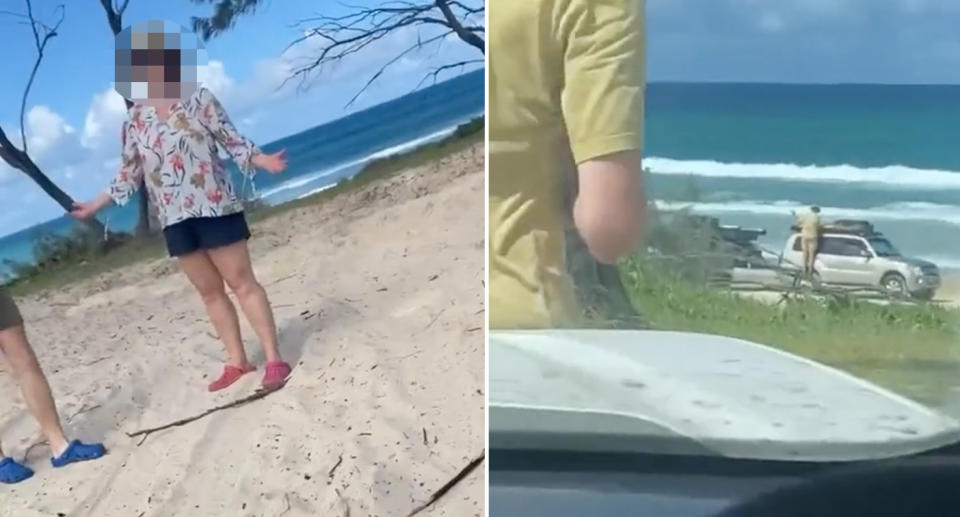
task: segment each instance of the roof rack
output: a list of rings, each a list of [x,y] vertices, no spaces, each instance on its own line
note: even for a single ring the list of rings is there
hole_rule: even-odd
[[[877,236],[881,235],[869,221],[863,220],[843,219],[839,219],[831,222],[827,222],[822,225],[822,229],[823,233],[844,234],[862,236]],[[791,230],[795,232],[799,232],[799,225],[795,224],[791,226]]]
[[[720,225],[716,228],[721,238],[731,242],[744,244],[755,241],[761,236],[766,235],[766,230],[761,228],[744,228],[740,226],[732,225]]]

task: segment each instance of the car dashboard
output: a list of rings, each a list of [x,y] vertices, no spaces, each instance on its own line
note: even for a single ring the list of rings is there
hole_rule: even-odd
[[[638,454],[605,454],[538,451],[490,451],[489,508],[491,517],[569,517],[580,516],[603,517],[650,516],[665,517],[711,517],[740,515],[737,509],[776,494],[794,512],[777,511],[776,516],[815,515],[822,517],[861,515],[843,508],[862,508],[866,500],[871,517],[928,515],[896,507],[896,502],[946,501],[949,508],[960,506],[960,446],[952,445],[932,451],[895,459],[833,463],[768,461],[709,457]],[[825,505],[841,513],[827,513],[816,505]],[[742,515],[772,515],[756,511]]]

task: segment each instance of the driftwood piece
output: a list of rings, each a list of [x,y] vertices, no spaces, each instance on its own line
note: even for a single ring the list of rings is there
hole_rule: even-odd
[[[139,430],[131,433],[126,433],[128,437],[145,436],[138,444],[138,446],[146,440],[146,437],[155,432],[175,427],[179,427],[203,418],[221,410],[239,407],[254,401],[261,399],[278,390],[277,389],[271,390],[261,389],[248,396],[207,410],[197,415],[190,417],[181,419],[167,424],[156,427]]]
[[[445,484],[430,497],[427,502],[417,507],[409,513],[407,517],[411,517],[425,510],[431,506],[471,473],[485,461],[485,452],[482,452]]]

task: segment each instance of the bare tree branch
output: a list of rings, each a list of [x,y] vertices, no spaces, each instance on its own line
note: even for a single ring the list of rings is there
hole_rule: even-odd
[[[484,63],[484,59],[474,59],[470,60],[466,60],[455,63],[448,64],[435,68],[424,76],[414,89],[415,90],[419,89],[427,80],[432,79],[432,84],[436,84],[439,75],[445,71],[458,68],[462,70],[465,67],[474,64],[480,64]]]
[[[33,15],[32,5],[30,0],[26,0],[27,12],[27,16],[34,37],[35,47],[37,51],[37,57],[35,61],[29,77],[21,100],[20,113],[20,128],[23,152],[28,152],[28,143],[25,134],[25,126],[24,121],[27,99],[41,62],[43,58],[44,49],[51,38],[57,36],[57,31],[64,18],[64,6],[59,4],[60,17],[54,26],[51,27],[40,23],[36,21]],[[42,29],[43,35],[41,40],[41,31]]]
[[[435,40],[441,40],[453,32],[450,31],[428,39],[418,43],[408,48],[383,65],[350,100],[345,107],[350,107],[370,86],[374,82],[392,65],[413,51],[421,49],[425,45],[431,43]]]
[[[30,19],[29,18],[28,16],[21,13],[19,13],[11,11],[4,10],[0,10],[0,15],[6,15],[18,18],[22,18],[26,20]]]
[[[122,17],[129,4],[129,0],[123,0],[119,5],[108,0],[99,0],[102,6],[106,15],[108,23],[112,32],[116,38],[122,30]],[[150,204],[147,189],[142,179],[139,188],[138,202],[139,214],[138,224],[135,231],[138,235],[144,235],[150,232]],[[134,104],[131,100],[124,98],[126,109],[128,110],[132,108]]]
[[[485,52],[485,43],[483,39],[473,32],[466,30],[452,10],[448,0],[436,0],[436,4],[446,20],[448,26],[465,42],[477,48],[482,52]]]
[[[400,52],[381,66],[348,103],[347,107],[351,106],[388,68],[404,57],[435,42],[441,42],[449,35],[456,34],[459,38],[483,52],[484,42],[476,33],[484,33],[484,26],[463,26],[445,0],[435,0],[417,4],[409,2],[390,2],[374,8],[346,6],[355,10],[347,14],[339,16],[318,16],[302,20],[301,25],[311,23],[317,24],[302,37],[292,42],[287,48],[301,44],[312,38],[320,38],[326,42],[311,63],[294,70],[290,78],[301,78],[301,86],[314,70],[322,70],[325,65],[339,61],[363,49],[402,28],[417,26],[439,26],[448,29],[441,34],[422,40]],[[469,60],[437,68],[419,83],[417,89],[431,77],[435,80],[444,71],[462,67],[483,60]],[[484,7],[470,8],[458,2],[455,6],[462,11],[482,12]],[[437,12],[438,7],[443,18],[429,15]]]
[[[215,4],[213,15],[207,18],[193,17],[191,21],[194,31],[200,34],[203,40],[207,40],[220,34],[233,27],[239,17],[245,14],[252,14],[260,4],[262,0],[191,0],[196,4]]]
[[[107,17],[108,23],[114,35],[116,35],[120,33],[122,29],[122,15],[123,11],[119,9],[115,9],[110,0],[99,0]],[[125,2],[123,7],[125,10],[127,2]]]
[[[38,52],[38,56],[31,73],[21,101],[20,119],[21,135],[23,142],[23,150],[17,148],[10,140],[0,126],[0,158],[10,166],[22,172],[38,185],[43,191],[68,212],[74,209],[74,200],[48,177],[40,169],[28,154],[24,120],[26,100],[43,56],[43,52],[49,40],[57,35],[57,30],[64,19],[65,13],[63,5],[57,6],[60,11],[60,19],[52,27],[38,22],[34,19],[31,2],[26,0],[27,14],[12,13],[6,10],[0,14],[6,14],[26,20],[35,36],[34,41]],[[99,233],[106,233],[103,225],[94,218],[85,223]]]
[[[485,49],[483,17],[485,0],[474,0],[479,3],[473,7],[468,0],[395,0],[382,2],[373,7],[340,3],[346,14],[331,15],[321,14],[300,20],[295,26],[304,30],[304,35],[294,40],[285,48],[284,53],[299,45],[318,41],[323,43],[304,64],[296,65],[291,74],[277,89],[283,88],[292,79],[300,79],[300,88],[305,88],[312,72],[323,71],[324,67],[341,61],[392,34],[413,28],[438,27],[441,33],[424,38],[419,34],[416,44],[399,50],[397,54],[380,67],[353,98],[347,104],[348,108],[391,66],[412,53],[435,43],[438,47],[451,34],[483,53]],[[216,3],[215,12],[208,18],[194,18],[194,27],[206,40],[233,24],[236,18],[251,10],[262,0],[192,0],[197,3]],[[437,68],[423,80],[421,84],[445,71],[463,67],[482,60],[467,60]]]

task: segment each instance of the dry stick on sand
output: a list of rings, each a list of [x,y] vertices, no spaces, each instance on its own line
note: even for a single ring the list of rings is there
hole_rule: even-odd
[[[191,417],[182,419],[160,426],[141,430],[131,433],[126,433],[128,437],[145,436],[137,445],[141,445],[149,435],[155,432],[184,425],[200,419],[221,410],[238,407],[263,398],[279,389],[270,390],[262,389],[248,396],[220,406],[209,409],[198,415]],[[285,382],[289,382],[289,377]]]
[[[334,465],[329,471],[328,474],[328,478],[331,482],[332,481],[335,473],[338,468],[342,463],[343,462],[343,458],[342,453],[338,458],[337,462]]]
[[[485,452],[482,452],[479,456],[474,459],[465,467],[460,471],[443,486],[432,495],[427,502],[419,506],[409,513],[407,517],[411,517],[427,509],[448,492],[457,484],[465,478],[479,466],[485,460]]]
[[[298,276],[298,275],[299,274],[295,273],[272,281],[266,284],[266,286],[271,286],[289,279]]]

